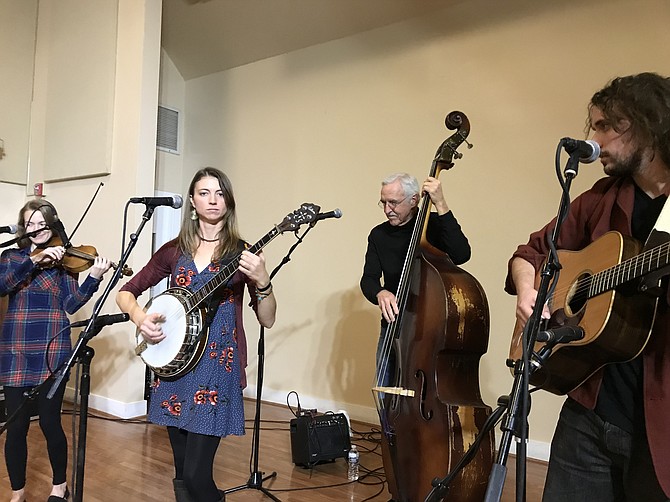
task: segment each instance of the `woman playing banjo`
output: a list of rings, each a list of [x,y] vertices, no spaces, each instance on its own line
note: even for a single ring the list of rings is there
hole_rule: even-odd
[[[174,488],[177,502],[217,502],[225,499],[213,480],[213,462],[221,437],[244,434],[244,414],[242,390],[246,384],[245,370],[247,359],[246,340],[242,323],[242,307],[245,286],[252,297],[251,305],[260,324],[269,329],[275,321],[276,303],[262,253],[254,254],[244,250],[246,245],[238,233],[234,198],[230,181],[222,171],[208,167],[196,172],[188,189],[191,211],[186,211],[178,237],[162,246],[143,269],[121,288],[116,299],[121,310],[128,313],[148,344],[158,344],[167,336],[162,327],[167,326],[165,316],[156,312],[147,314],[136,300],[140,294],[169,275],[172,287],[180,287],[195,291],[206,283],[230,261],[239,257],[239,268],[229,282],[215,291],[210,298],[207,315],[208,337],[204,352],[191,371],[174,379],[159,378],[152,386],[148,417],[151,422],[167,426],[175,464]]]

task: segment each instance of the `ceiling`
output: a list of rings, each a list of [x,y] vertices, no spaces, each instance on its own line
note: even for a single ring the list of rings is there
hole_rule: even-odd
[[[163,0],[162,45],[165,50],[185,80],[225,70],[289,52],[381,27],[414,17],[425,15],[455,3],[459,0]]]

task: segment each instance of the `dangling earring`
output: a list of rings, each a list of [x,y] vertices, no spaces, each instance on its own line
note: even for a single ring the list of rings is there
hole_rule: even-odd
[[[195,221],[196,220],[198,220],[198,216],[196,211],[195,208],[192,208],[190,218]]]

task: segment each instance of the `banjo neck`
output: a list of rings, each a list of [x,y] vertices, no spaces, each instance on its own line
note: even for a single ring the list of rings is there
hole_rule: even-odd
[[[192,294],[189,298],[185,299],[187,313],[191,312],[201,304],[213,293],[220,287],[226,284],[238,269],[241,253],[240,252],[225,266],[218,272],[206,283]],[[281,233],[277,227],[274,228],[253,245],[246,249],[248,251],[254,254],[258,254],[262,249]]]

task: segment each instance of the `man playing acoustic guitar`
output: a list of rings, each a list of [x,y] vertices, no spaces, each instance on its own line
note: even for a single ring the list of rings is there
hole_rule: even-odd
[[[554,433],[543,501],[667,501],[670,494],[670,362],[670,311],[667,279],[663,279],[660,298],[650,298],[649,320],[639,313],[622,323],[616,306],[606,310],[616,327],[605,328],[619,337],[630,336],[640,324],[648,323],[638,349],[622,360],[598,366],[569,390]],[[594,94],[588,108],[588,126],[601,149],[600,159],[607,175],[573,201],[558,240],[558,249],[580,252],[612,230],[645,244],[653,229],[670,190],[670,79],[650,72],[613,79],[607,86]],[[506,291],[517,296],[516,317],[520,325],[525,324],[532,312],[536,297],[536,276],[548,254],[547,238],[554,226],[554,220],[541,230],[532,234],[527,244],[519,246],[509,263]],[[628,282],[621,302],[641,297],[637,283]],[[662,272],[668,265],[667,246],[658,246],[664,250]],[[545,305],[543,318],[555,313]],[[657,228],[652,235],[669,237]]]

